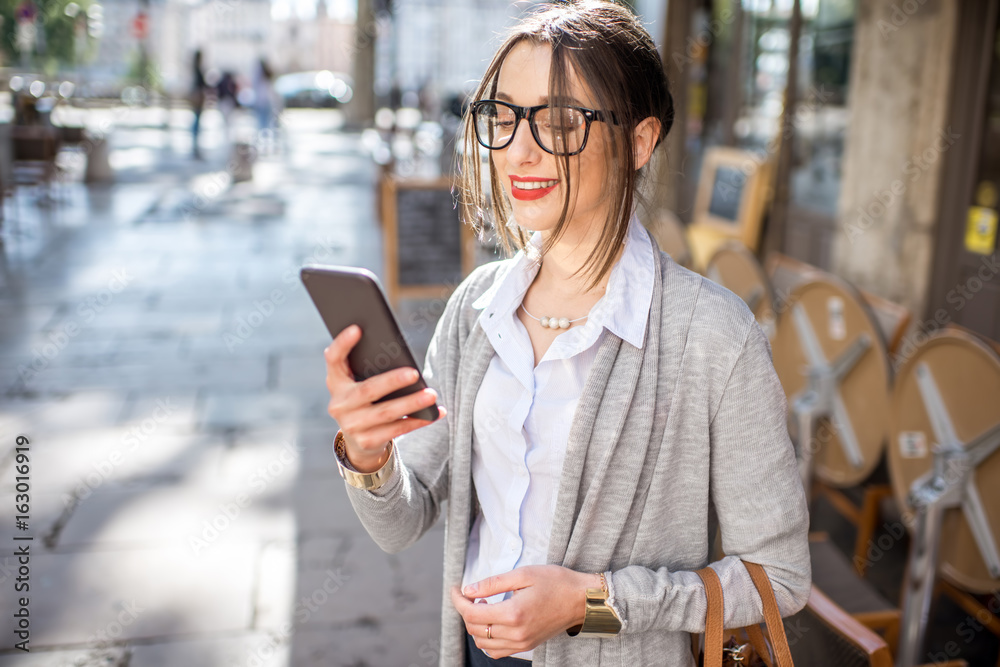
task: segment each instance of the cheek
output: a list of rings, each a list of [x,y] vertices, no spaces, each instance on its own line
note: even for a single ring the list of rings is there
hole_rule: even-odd
[[[608,175],[603,155],[596,159],[592,158],[581,162],[577,181],[582,185],[579,189],[579,197],[582,202],[595,203],[603,196]]]
[[[510,196],[509,187],[509,181],[506,176],[506,166],[505,151],[493,151],[490,155],[491,164],[494,172],[499,180],[504,191]]]

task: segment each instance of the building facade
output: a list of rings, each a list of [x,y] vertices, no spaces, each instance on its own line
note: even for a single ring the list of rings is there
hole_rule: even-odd
[[[926,332],[954,322],[994,340],[1000,340],[1000,271],[996,227],[1000,182],[1000,66],[998,55],[997,2],[897,2],[890,0],[783,0],[774,1],[690,0],[675,2],[671,15],[686,26],[666,28],[664,59],[682,107],[671,142],[671,167],[662,179],[661,203],[689,221],[698,184],[698,165],[706,147],[721,145],[749,149],[779,165],[783,150],[788,150],[786,166],[776,169],[769,223],[770,247],[834,273],[861,288],[905,306],[914,315],[914,327]],[[797,3],[801,21],[792,15]]]

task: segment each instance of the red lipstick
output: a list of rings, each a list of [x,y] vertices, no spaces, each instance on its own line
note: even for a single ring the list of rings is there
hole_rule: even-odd
[[[538,177],[522,177],[510,175],[511,185],[511,195],[516,199],[524,201],[535,200],[539,199],[550,193],[558,184],[558,180]],[[521,184],[548,183],[549,182],[553,183],[546,187],[534,187],[530,189],[525,189],[517,186],[517,184]]]

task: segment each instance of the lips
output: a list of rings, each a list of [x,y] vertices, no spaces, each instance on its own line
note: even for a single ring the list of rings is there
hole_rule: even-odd
[[[516,199],[524,201],[540,199],[548,194],[558,185],[559,181],[555,179],[548,179],[533,177],[519,177],[511,176],[511,195]]]

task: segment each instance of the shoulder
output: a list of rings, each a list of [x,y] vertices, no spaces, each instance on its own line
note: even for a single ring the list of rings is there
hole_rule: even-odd
[[[714,358],[716,364],[723,359],[734,365],[749,340],[763,334],[752,312],[741,298],[726,288],[674,262],[666,253],[660,252],[660,262],[663,300],[661,310],[661,321],[668,338],[681,339],[685,348],[692,347]]]

